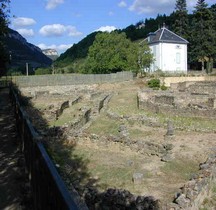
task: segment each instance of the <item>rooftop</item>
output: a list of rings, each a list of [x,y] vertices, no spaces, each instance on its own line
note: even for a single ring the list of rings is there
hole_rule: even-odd
[[[165,27],[164,27],[162,28],[161,28],[154,32],[149,33],[148,38],[145,40],[148,40],[148,43],[151,44],[159,42],[173,43],[184,44],[188,44],[188,41],[185,39],[181,37],[173,32],[169,30]]]

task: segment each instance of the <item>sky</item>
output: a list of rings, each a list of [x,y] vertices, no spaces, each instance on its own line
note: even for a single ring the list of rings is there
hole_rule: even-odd
[[[10,23],[9,27],[17,31],[29,42],[43,49],[51,48],[57,50],[60,55],[62,53],[67,49],[71,47],[74,43],[77,43],[89,34],[95,31],[111,31],[117,29],[122,29],[132,24],[135,24],[141,20],[145,20],[145,18],[154,18],[159,14],[169,14],[174,11],[176,0],[11,0],[10,7]],[[192,12],[196,4],[197,0],[187,0],[188,11]],[[215,0],[206,0],[209,6],[215,3]]]

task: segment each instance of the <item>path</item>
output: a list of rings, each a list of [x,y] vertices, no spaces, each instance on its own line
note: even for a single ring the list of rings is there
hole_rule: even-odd
[[[20,210],[24,209],[25,197],[27,197],[26,190],[27,186],[25,183],[24,172],[24,168],[22,163],[23,157],[18,147],[18,137],[16,131],[15,125],[15,121],[13,109],[10,102],[9,95],[9,88],[3,88],[5,89],[0,88],[0,210]]]

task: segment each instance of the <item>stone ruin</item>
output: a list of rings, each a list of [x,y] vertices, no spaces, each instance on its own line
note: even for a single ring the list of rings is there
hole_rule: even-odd
[[[43,116],[47,122],[54,122],[58,120],[63,114],[65,110],[75,106],[79,105],[73,113],[71,113],[71,120],[62,126],[64,131],[67,136],[75,136],[81,132],[82,130],[90,120],[95,118],[101,111],[112,96],[112,92],[103,92],[97,91],[94,85],[74,85],[72,86],[67,86],[51,87],[49,86],[45,87],[41,87],[21,88],[21,91],[24,96],[30,99],[33,104],[37,101],[42,106],[37,109]],[[44,131],[44,124],[39,119],[36,115],[37,113],[33,109],[29,111],[33,123],[40,133],[47,136],[46,132],[49,132],[49,135],[51,135],[50,131]],[[57,130],[63,130],[57,128],[55,129],[51,129],[52,131]],[[55,131],[52,136],[56,135]]]
[[[139,109],[149,110],[155,113],[169,114],[167,115],[178,116],[204,117],[211,118],[216,118],[216,86],[215,82],[182,82],[184,83],[172,84],[170,90],[166,91],[146,90],[147,89],[138,91],[138,105]]]
[[[212,183],[216,180],[216,156],[210,156],[205,163],[201,164],[199,173],[195,175],[176,193],[174,202],[161,207],[160,202],[151,197],[140,196],[136,196],[125,190],[109,189],[102,193],[97,192],[93,189],[88,188],[85,194],[85,198],[88,205],[94,209],[149,209],[178,210],[182,209],[187,210],[196,210],[202,203],[204,198],[209,195]],[[216,117],[215,97],[216,91],[215,84],[210,82],[206,83],[202,82],[196,83],[185,82],[177,85],[172,85],[170,91],[139,90],[138,95],[138,107],[141,109],[147,109],[156,113],[164,113],[174,115],[210,117]],[[91,86],[87,86],[80,90],[76,86],[65,89],[61,87],[62,92],[53,91],[53,89],[43,90],[38,89],[27,91],[26,94],[36,100],[45,99],[49,96],[49,102],[46,107],[41,109],[48,120],[57,120],[63,114],[65,109],[80,103],[87,101],[92,105],[88,106],[84,103],[83,107],[79,108],[78,113],[74,114],[73,120],[67,123],[64,131],[70,136],[79,134],[89,121],[95,119],[106,106],[113,93],[106,93],[94,90]],[[153,126],[161,126],[156,120],[141,116],[120,116],[107,110],[107,116],[113,119],[121,120],[122,123],[118,130],[120,135],[116,136],[110,135],[107,140],[95,135],[90,136],[90,140],[95,141],[99,140],[118,142],[127,146],[132,150],[142,154],[155,155],[159,156],[161,160],[166,162],[172,160],[172,150],[173,146],[170,141],[165,141],[161,144],[150,141],[134,140],[129,138],[127,127],[124,122],[129,122],[134,121]],[[171,137],[174,135],[174,129],[171,121],[167,122],[167,132],[166,136]],[[135,184],[139,184],[143,174],[135,173],[132,178]],[[49,132],[55,132],[50,136],[55,136],[57,132],[62,132],[62,130],[52,128]]]
[[[199,210],[203,202],[206,197],[211,196],[212,189],[216,180],[216,155],[210,155],[205,162],[200,164],[200,169],[198,173],[193,175],[191,179],[178,190],[180,191],[176,193],[175,198],[173,203],[166,206],[167,207],[159,208],[161,209],[168,210],[166,209],[173,210]]]
[[[139,109],[147,110],[151,111],[155,113],[162,113],[167,115],[176,116],[191,116],[211,118],[216,118],[216,82],[182,82],[184,83],[172,84],[170,90],[166,91],[144,90],[140,90],[138,93],[137,100]],[[214,184],[216,180],[216,155],[211,155],[205,162],[200,164],[200,169],[198,173],[193,175],[189,181],[176,193],[173,203],[169,204],[165,206],[160,206],[160,209],[167,210],[198,210],[206,197],[210,196],[211,191]],[[167,133],[173,135],[173,130],[172,126],[168,122]]]

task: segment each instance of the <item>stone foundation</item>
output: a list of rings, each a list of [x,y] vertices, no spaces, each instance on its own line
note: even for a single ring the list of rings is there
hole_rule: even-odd
[[[170,205],[170,209],[177,210],[183,209],[186,210],[198,210],[201,206],[205,198],[206,198],[211,195],[211,190],[216,180],[216,155],[212,156],[210,156],[204,163],[200,164],[200,170],[198,174],[194,175],[192,179],[185,184],[181,189],[180,192],[176,193],[176,197],[173,203],[177,205]]]
[[[175,87],[169,91],[166,91],[142,90],[138,92],[138,107],[141,109],[148,110],[152,112],[157,113],[167,114],[175,116],[183,116],[216,118],[216,86],[214,82],[201,82],[197,83],[191,82],[187,83],[175,84]]]

